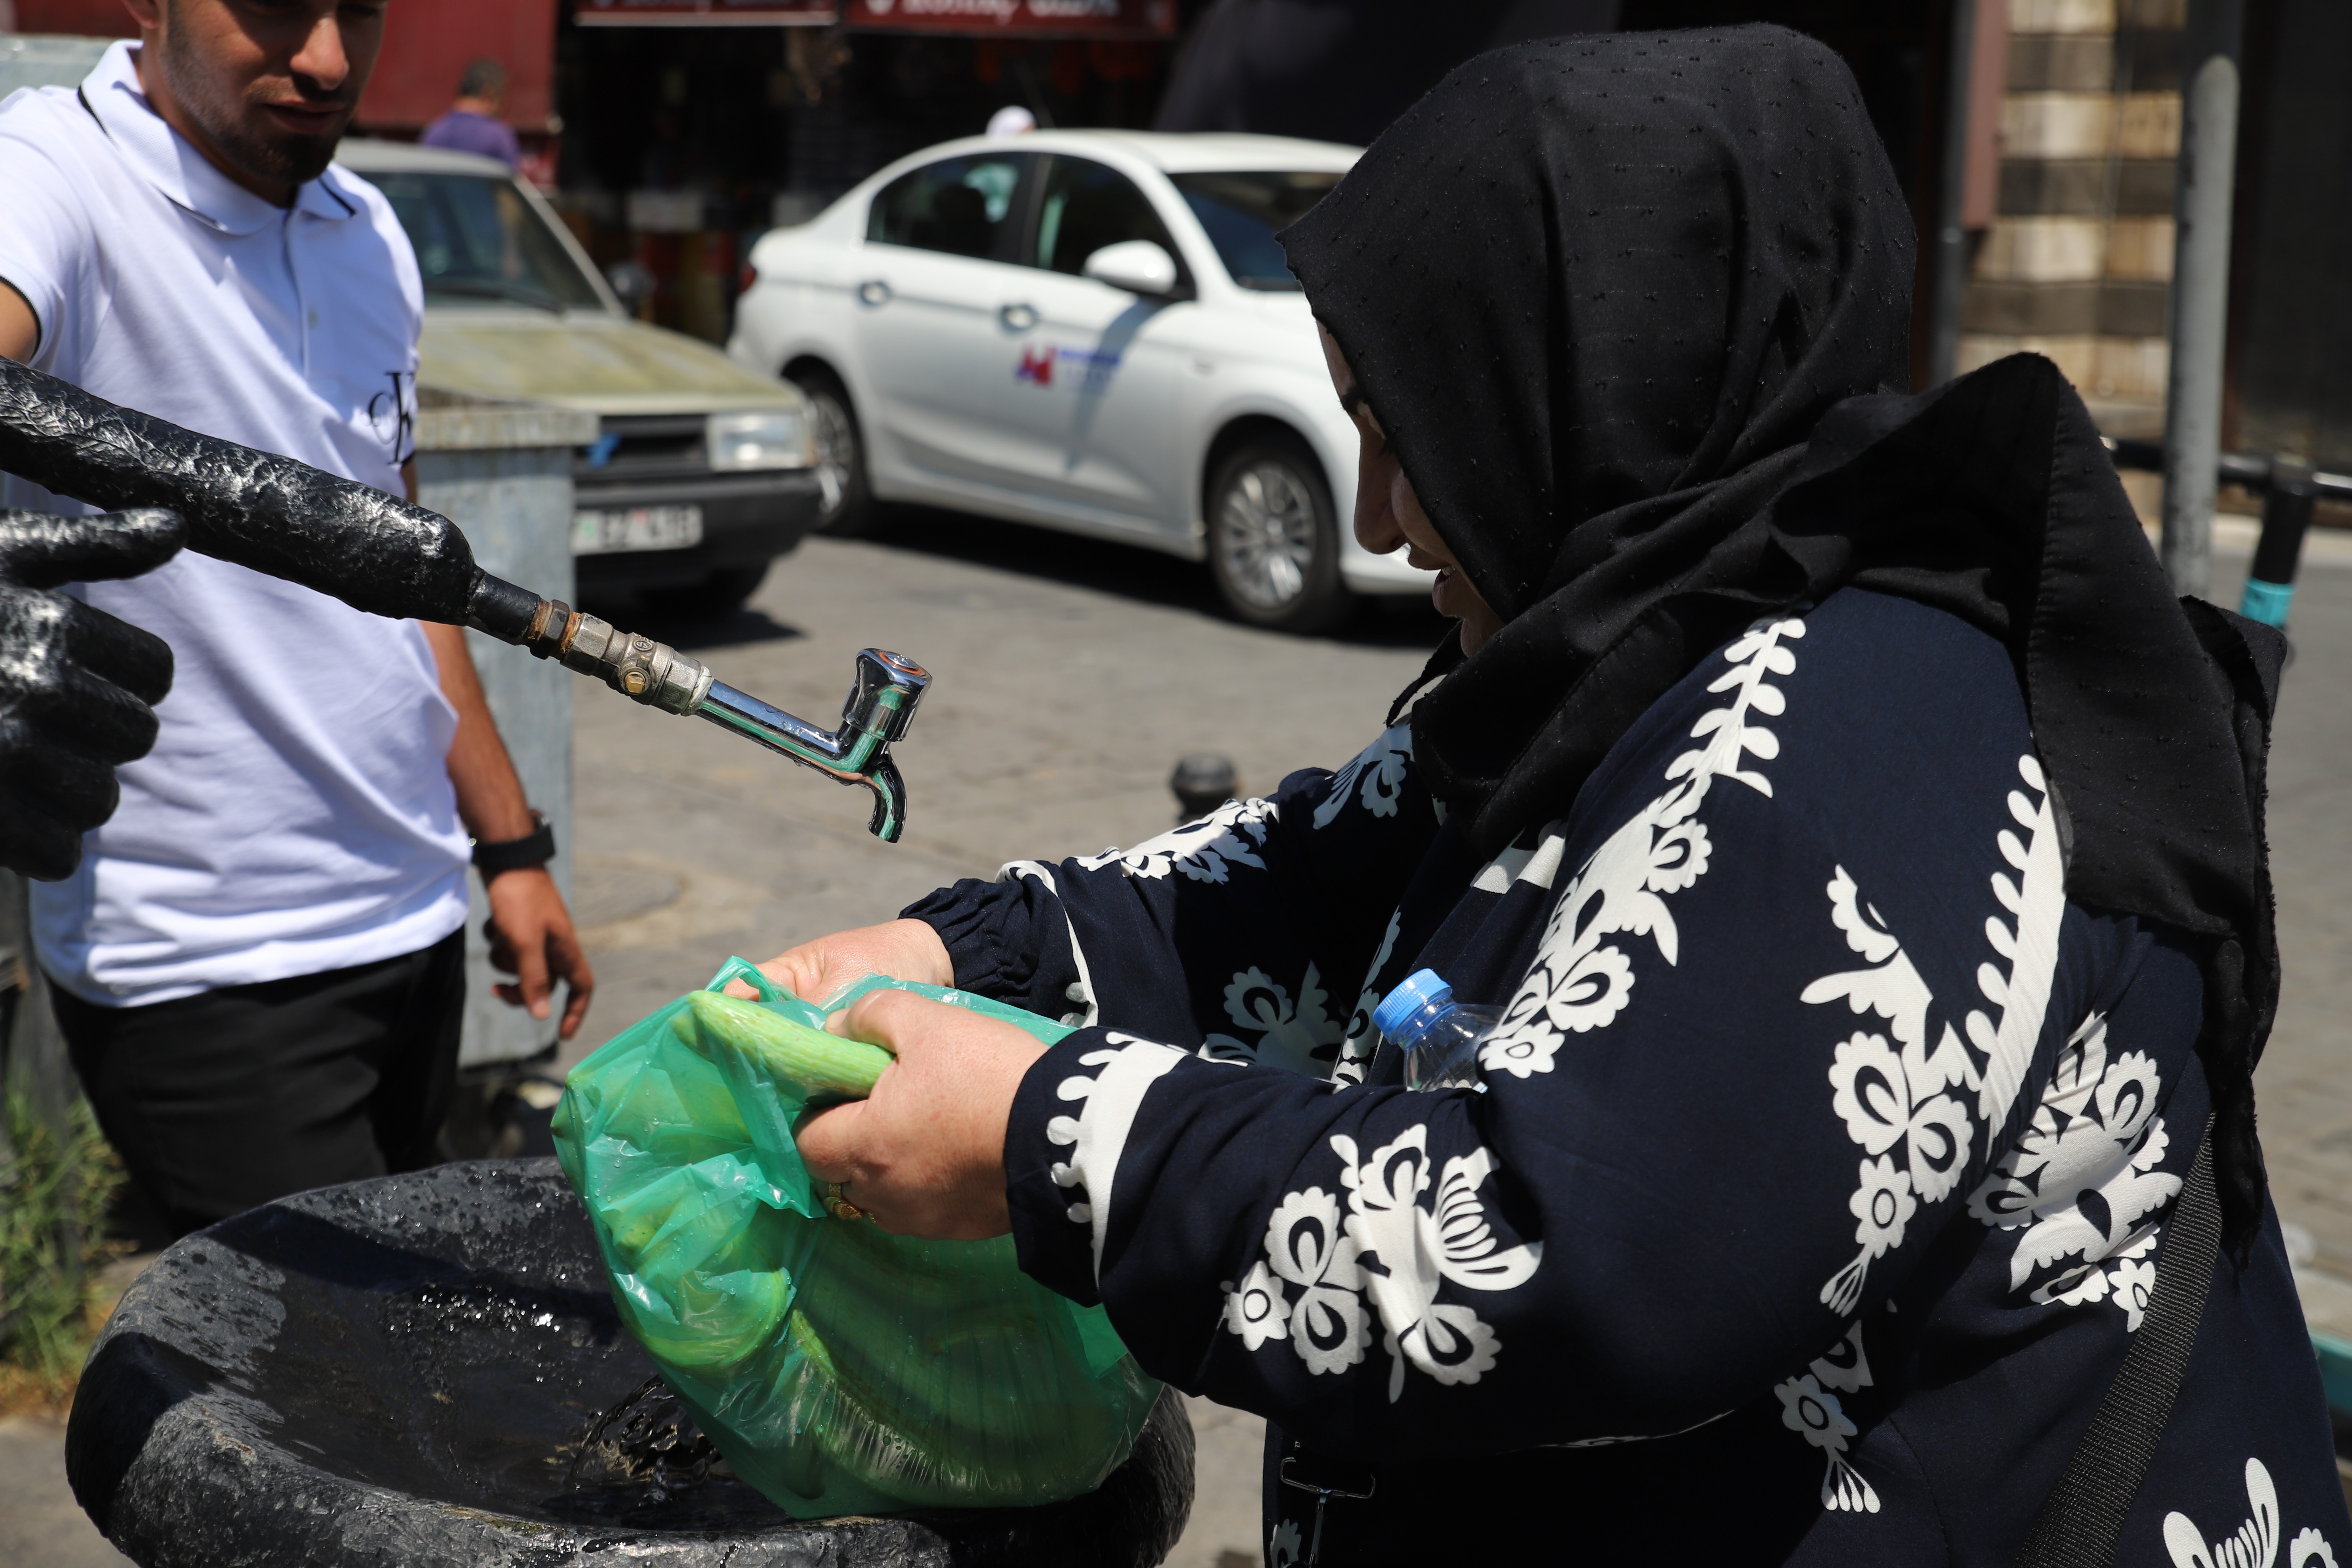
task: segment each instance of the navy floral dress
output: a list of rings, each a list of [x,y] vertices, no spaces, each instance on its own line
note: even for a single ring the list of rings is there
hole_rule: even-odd
[[[2201,982],[2184,941],[2065,900],[2066,819],[2041,769],[2005,649],[1939,610],[1848,588],[1803,616],[1761,621],[1705,661],[1625,734],[1560,818],[1481,863],[1416,778],[1409,719],[1334,773],[1317,770],[1131,849],[1050,864],[1020,861],[912,907],[947,939],[959,984],[1083,1025],[1025,1076],[1007,1134],[1008,1188],[1024,1268],[1073,1300],[1101,1302],[1144,1366],[1176,1386],[1267,1416],[1267,1562],[1307,1562],[1318,1503],[1282,1477],[1370,1496],[1328,1502],[1318,1551],[1326,1563],[2011,1563],[2137,1330],[2210,1101],[2194,1048]],[[2317,1373],[2273,1215],[2246,1267],[2218,1271],[2188,1380],[2126,1526],[2117,1563],[2331,1568],[2352,1541]],[[1505,1016],[1479,1052],[1482,1089],[1410,1092],[1369,1019],[1384,990],[1421,966]]]

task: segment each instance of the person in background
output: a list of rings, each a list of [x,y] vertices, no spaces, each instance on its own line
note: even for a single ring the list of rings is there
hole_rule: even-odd
[[[57,829],[11,854],[48,880],[32,889],[36,945],[79,1078],[139,1190],[169,1229],[183,1233],[289,1193],[432,1163],[453,1086],[463,1000],[467,849],[487,880],[495,958],[518,979],[500,994],[545,1019],[555,980],[569,986],[559,1030],[576,1033],[594,982],[546,864],[553,850],[499,738],[460,628],[373,617],[316,592],[175,548],[179,531],[163,514],[126,514],[111,532],[12,517],[6,604],[56,620],[63,583],[121,647],[80,652],[121,691],[114,733],[63,737],[96,765],[137,756],[148,737],[139,703],[154,703],[152,752],[121,768],[119,809],[95,776],[43,802]],[[411,498],[421,280],[410,244],[381,193],[331,163],[381,46],[385,8],[335,0],[127,0],[142,37],[113,45],[80,87],[15,94],[0,126],[0,353],[128,406]],[[0,480],[0,507],[71,514],[85,510],[20,481]],[[47,712],[37,691],[8,706]]]
[[[496,158],[514,168],[520,162],[520,148],[515,131],[501,119],[508,73],[498,60],[486,58],[473,60],[463,72],[452,107],[425,128],[419,139],[421,145]]]

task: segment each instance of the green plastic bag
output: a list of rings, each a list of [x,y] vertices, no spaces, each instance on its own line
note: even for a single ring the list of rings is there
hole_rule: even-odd
[[[887,1058],[876,1047],[795,1034],[793,1026],[822,1031],[826,1012],[775,990],[753,966],[736,957],[707,986],[634,1024],[572,1069],[552,1126],[562,1167],[588,1208],[622,1319],[738,1474],[796,1518],[818,1518],[914,1508],[1036,1505],[1093,1490],[1127,1458],[1160,1389],[1137,1367],[1099,1308],[1080,1308],[1019,1272],[1010,1237],[980,1243],[910,1241],[825,1211],[791,1138],[803,1109],[857,1096]],[[1007,1020],[1051,1045],[1067,1027],[966,993],[870,976],[831,1001],[835,1009],[875,987],[904,988]],[[713,994],[739,977],[761,992],[758,1005]]]

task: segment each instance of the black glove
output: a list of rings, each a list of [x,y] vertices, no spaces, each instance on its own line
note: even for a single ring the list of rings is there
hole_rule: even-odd
[[[131,577],[162,565],[181,549],[184,531],[180,519],[167,510],[142,509],[94,516],[69,517],[0,510],[0,865],[44,881],[61,879],[78,868],[84,833],[109,819],[120,799],[113,768],[148,753],[159,726],[152,707],[171,688],[173,656],[163,639],[53,589],[64,583]]]

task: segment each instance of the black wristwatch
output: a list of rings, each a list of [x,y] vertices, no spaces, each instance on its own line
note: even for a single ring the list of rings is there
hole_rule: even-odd
[[[531,814],[536,826],[535,831],[522,837],[495,842],[474,841],[471,861],[485,880],[509,870],[541,867],[556,853],[552,829],[541,813],[534,809]]]

